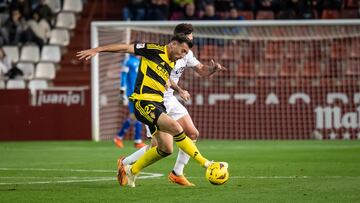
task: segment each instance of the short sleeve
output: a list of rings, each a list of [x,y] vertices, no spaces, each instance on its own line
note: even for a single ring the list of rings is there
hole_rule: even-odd
[[[138,43],[134,44],[134,49],[135,55],[138,55],[146,57],[149,53],[149,50],[145,47],[147,47],[146,44],[147,43]]]
[[[195,56],[194,56],[192,51],[190,50],[186,56],[186,67],[194,67],[198,65],[199,63],[200,65],[200,63]]]

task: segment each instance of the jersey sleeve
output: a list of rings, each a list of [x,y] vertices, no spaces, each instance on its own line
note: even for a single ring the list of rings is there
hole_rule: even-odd
[[[150,58],[153,57],[154,53],[154,50],[152,49],[148,49],[148,46],[152,44],[146,43],[136,43],[138,44],[134,44],[134,48],[135,54],[136,55],[142,56],[146,58]]]
[[[186,67],[194,67],[198,65],[199,63],[200,65],[200,63],[194,55],[192,51],[190,50],[186,56],[187,60],[186,61]]]

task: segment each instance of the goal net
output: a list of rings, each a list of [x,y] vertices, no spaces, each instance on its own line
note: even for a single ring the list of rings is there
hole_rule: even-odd
[[[233,22],[228,21],[204,22],[191,22],[195,28],[193,53],[202,63],[209,64],[212,59],[226,67],[227,71],[219,73],[210,78],[202,78],[189,68],[184,72],[179,84],[191,94],[192,99],[185,104],[200,133],[200,137],[206,139],[360,139],[360,21],[341,20],[323,21],[255,21]],[[103,53],[93,59],[92,64],[93,139],[98,140],[107,140],[112,139],[128,114],[128,108],[118,103],[120,76],[120,65],[125,55],[120,53]],[[173,29],[178,22],[92,22],[92,47],[113,43],[150,42],[166,44],[172,36]]]

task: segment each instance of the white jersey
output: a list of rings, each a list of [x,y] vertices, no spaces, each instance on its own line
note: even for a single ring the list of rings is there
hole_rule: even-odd
[[[177,84],[185,68],[191,68],[196,66],[201,63],[194,57],[194,56],[192,51],[190,49],[186,56],[176,61],[174,69],[171,71],[170,78],[173,81]],[[168,88],[164,93],[164,100],[174,95],[173,94],[174,90],[172,88]]]

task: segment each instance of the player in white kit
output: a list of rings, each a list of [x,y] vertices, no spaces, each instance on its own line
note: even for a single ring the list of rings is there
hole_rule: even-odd
[[[187,110],[178,100],[174,95],[174,90],[178,92],[179,96],[186,101],[190,98],[190,94],[177,85],[180,78],[185,69],[192,69],[200,75],[204,77],[209,76],[216,72],[226,69],[219,64],[213,62],[212,60],[210,66],[202,64],[194,57],[193,53],[190,49],[188,53],[184,58],[177,60],[174,68],[171,73],[170,78],[171,88],[168,88],[164,95],[164,104],[168,115],[179,123],[184,130],[187,136],[195,142],[199,134]],[[175,165],[172,171],[169,173],[168,178],[171,182],[186,186],[193,186],[194,184],[188,181],[183,174],[184,167],[188,162],[190,158],[186,153],[179,149],[179,151]],[[145,146],[127,157],[121,157],[118,161],[118,170],[125,165],[132,164],[149,149],[149,146]],[[192,31],[193,33],[193,28],[191,24],[182,23],[175,27],[174,34],[183,33],[187,35],[189,39],[193,40]],[[146,125],[147,133],[147,137],[152,138],[152,146],[157,146],[157,139],[155,139],[165,132],[158,132],[153,137],[150,133],[150,131]]]

